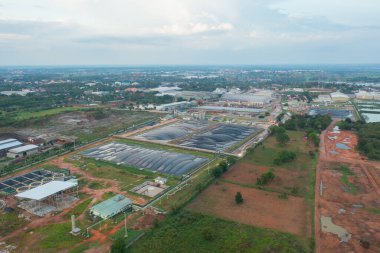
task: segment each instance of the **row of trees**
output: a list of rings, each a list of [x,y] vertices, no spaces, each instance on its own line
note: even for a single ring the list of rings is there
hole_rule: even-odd
[[[319,133],[323,130],[327,128],[332,121],[332,119],[330,115],[319,115],[315,116],[303,115],[292,115],[291,119],[287,120],[282,126],[287,130],[301,130],[312,129]]]
[[[367,156],[369,159],[380,160],[380,122],[374,123],[366,123],[362,121],[353,122],[347,119],[338,123],[338,126],[343,130],[352,130],[357,132],[359,138],[357,148],[360,152]]]

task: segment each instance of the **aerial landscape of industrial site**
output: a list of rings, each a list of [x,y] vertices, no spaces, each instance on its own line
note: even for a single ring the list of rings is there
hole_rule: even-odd
[[[205,1],[191,0],[111,0],[0,0],[0,253],[326,253],[380,253],[380,124],[379,5],[376,1],[292,0],[209,0]]]

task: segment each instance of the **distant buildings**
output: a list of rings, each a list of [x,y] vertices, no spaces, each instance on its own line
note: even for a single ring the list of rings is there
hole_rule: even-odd
[[[167,95],[188,100],[192,99],[199,100],[205,100],[215,98],[219,97],[217,96],[219,95],[211,92],[187,91],[184,91],[174,90],[173,91],[169,91],[160,93],[155,96],[162,96]]]
[[[245,105],[247,106],[262,107],[266,104],[268,104],[274,99],[270,96],[268,95],[256,95],[256,93],[246,93],[242,94],[224,94],[221,98],[220,100],[225,102],[234,103]]]
[[[346,95],[346,94],[339,92],[334,92],[330,94],[331,98],[333,102],[347,102],[349,100],[349,96]]]
[[[24,89],[20,91],[4,91],[0,92],[0,94],[8,96],[17,95],[21,96],[25,96],[30,93],[35,92],[27,89]]]
[[[355,93],[355,98],[359,99],[368,100],[380,100],[380,92],[368,92],[363,90],[359,90],[359,92]]]
[[[156,110],[161,111],[168,111],[181,110],[186,109],[194,105],[194,103],[186,101],[182,101],[180,102],[176,102],[167,104],[163,104],[156,107]]]
[[[325,103],[329,104],[332,103],[332,99],[330,95],[319,95],[318,98],[314,99],[314,102],[321,103]]]

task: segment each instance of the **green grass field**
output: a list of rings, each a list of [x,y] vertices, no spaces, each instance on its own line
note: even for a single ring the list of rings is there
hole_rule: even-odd
[[[23,111],[17,114],[16,119],[19,120],[27,120],[33,118],[39,118],[44,117],[51,116],[67,112],[77,111],[79,110],[83,110],[83,108],[77,107],[62,107],[58,108],[55,108],[44,110],[32,112],[29,112]]]
[[[304,138],[304,132],[298,131],[286,131],[290,138],[290,141],[284,146],[280,146],[277,142],[275,136],[273,135],[269,137],[264,141],[263,145],[259,146],[252,152],[247,154],[241,161],[257,165],[272,167],[279,167],[289,169],[302,169],[302,170],[310,168],[312,165],[312,160],[310,157],[309,150],[311,150],[309,145]],[[292,162],[286,163],[279,165],[275,165],[273,161],[277,153],[283,150],[293,151],[297,156],[296,160]]]
[[[264,252],[289,253],[296,253],[311,252],[308,241],[289,234],[277,232],[272,230],[253,227],[223,220],[212,217],[199,214],[195,214],[184,211],[176,215],[168,217],[166,221],[161,223],[155,228],[144,236],[130,247],[126,252],[133,253],[152,253],[181,252],[185,253],[192,252],[203,253],[215,252],[222,253],[241,252],[260,253]]]
[[[79,161],[66,160],[76,165],[96,178],[100,178],[114,180],[118,182],[121,190],[126,192],[135,186],[149,180],[152,180],[161,174],[157,173],[154,173],[148,170],[139,170],[139,169],[123,165],[117,165],[113,163],[104,161],[97,160],[89,158],[84,158]],[[177,178],[173,176],[163,175],[169,179],[167,185],[171,186],[176,184],[179,182]],[[90,184],[94,184],[94,182],[89,182],[88,185],[90,188]],[[97,183],[93,187],[97,188]]]
[[[22,227],[27,223],[24,219],[20,218],[18,218],[18,212],[6,213],[4,213],[0,211],[0,237],[4,236],[11,232],[12,231],[16,230]]]

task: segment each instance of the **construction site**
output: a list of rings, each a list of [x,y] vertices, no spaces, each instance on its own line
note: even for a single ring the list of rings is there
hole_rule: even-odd
[[[316,179],[316,191],[315,196],[316,200],[315,221],[317,252],[370,252],[377,253],[380,247],[380,218],[378,214],[380,205],[380,181],[379,162],[368,161],[356,151],[356,147],[358,140],[356,134],[350,131],[341,131],[333,122],[328,129],[321,134],[320,155]]]

